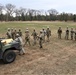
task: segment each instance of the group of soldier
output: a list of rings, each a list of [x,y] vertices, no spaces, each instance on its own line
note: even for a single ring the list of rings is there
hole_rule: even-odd
[[[22,35],[23,37],[22,32],[20,28],[18,31],[15,29],[11,28],[11,30],[9,27],[6,34],[8,39],[12,39],[11,38],[15,41],[19,42],[20,43],[20,47],[21,51],[20,49],[20,54],[25,54],[24,48],[23,47],[28,43],[31,47],[30,39],[30,35],[29,30],[30,29],[26,28],[25,33],[25,39],[23,43],[22,37]],[[37,33],[35,29],[33,29],[33,31],[31,35],[33,38],[33,45],[34,47],[37,43],[38,40],[39,44],[39,47],[42,48],[43,48],[43,44],[45,41],[45,37],[47,37],[47,42],[49,42],[49,39],[51,35],[51,29],[50,31],[49,27],[47,27],[46,31],[43,27],[42,30],[40,30],[39,34]]]
[[[37,32],[34,28],[32,34],[30,35],[30,32],[28,28],[26,28],[25,33],[25,39],[23,43],[22,35],[23,37],[22,32],[20,28],[18,31],[16,29],[10,28],[12,29],[8,28],[8,30],[6,34],[8,39],[12,38],[14,40],[20,43],[20,47],[21,51],[20,49],[20,54],[23,53],[21,54],[25,54],[25,51],[23,47],[27,44],[29,44],[29,46],[31,46],[30,40],[31,40],[30,36],[32,36],[33,38],[33,44],[32,44],[34,47],[37,43],[38,40],[39,44],[39,47],[42,48],[43,48],[43,43],[45,43],[45,41],[49,42],[50,41],[51,31],[49,27],[47,27],[47,29],[42,28],[38,34]],[[68,40],[69,39],[69,35],[71,40],[75,39],[76,41],[76,28],[74,31],[72,27],[70,31],[68,27],[66,27],[65,34],[65,39]],[[60,26],[58,30],[57,29],[58,37],[60,40],[62,37],[62,29]],[[45,40],[45,38],[46,38],[46,39]]]
[[[20,37],[22,37],[22,33],[20,28],[18,32],[17,31],[17,30],[12,28],[10,29],[9,27],[6,34],[8,39],[12,38],[14,41],[16,38],[16,34],[19,34]]]
[[[65,32],[65,39],[67,40],[72,39],[70,40],[75,40],[76,42],[76,29],[75,27],[75,31],[72,27],[71,30],[70,30],[67,25]],[[58,34],[58,38],[61,39],[62,31],[61,27],[60,26],[57,32]]]

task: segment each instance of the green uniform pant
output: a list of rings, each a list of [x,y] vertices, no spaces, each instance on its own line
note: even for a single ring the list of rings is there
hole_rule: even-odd
[[[69,38],[69,34],[66,34],[65,39],[68,40]]]
[[[42,48],[42,40],[39,41],[40,48]]]
[[[58,34],[58,38],[61,39],[61,34]]]
[[[20,47],[20,51],[19,52],[20,54],[24,54],[25,52],[25,51],[22,45]]]
[[[29,44],[30,46],[30,39],[29,38],[25,38],[25,46],[28,42]]]

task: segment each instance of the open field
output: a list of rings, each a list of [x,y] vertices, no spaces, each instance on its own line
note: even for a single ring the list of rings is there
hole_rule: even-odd
[[[15,61],[16,62],[14,62],[10,64],[3,64],[2,60],[1,62],[0,60],[0,75],[76,75],[76,41],[72,40],[66,40],[64,39],[65,35],[65,30],[68,25],[70,29],[72,27],[76,28],[76,23],[72,22],[6,22],[8,23],[4,22],[2,23],[0,23],[0,37],[5,37],[5,35],[8,27],[9,28],[14,28],[18,29],[21,28],[23,33],[24,33],[26,28],[28,27],[30,31],[30,35],[34,28],[35,28],[38,33],[40,29],[41,30],[44,27],[46,30],[47,26],[49,26],[52,32],[52,36],[50,38],[50,42],[45,42],[43,45],[43,49],[39,49],[39,45],[38,44],[35,46],[31,46],[33,45],[29,46],[27,45],[25,46],[26,54],[22,56],[18,55],[18,54],[17,52],[17,57]],[[61,40],[57,38],[57,30],[59,26],[61,26],[63,31],[62,38]],[[31,39],[31,45],[32,43],[32,37]],[[23,34],[23,38],[24,40],[24,36]]]

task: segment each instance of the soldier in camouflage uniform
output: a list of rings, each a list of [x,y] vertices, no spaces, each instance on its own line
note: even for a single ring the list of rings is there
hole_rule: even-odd
[[[28,27],[25,32],[25,44],[24,44],[25,46],[28,42],[30,46],[31,45],[30,42],[30,37]]]
[[[43,36],[44,34],[43,38],[43,42],[45,42],[46,31],[43,27],[42,32]]]
[[[37,34],[35,30],[36,29],[34,29],[32,34],[34,42],[33,43],[34,46],[36,43],[37,38]]]
[[[17,30],[15,28],[14,32],[15,38],[16,39]]]
[[[12,38],[14,41],[15,37],[15,33],[12,27],[11,32]]]
[[[70,32],[71,38],[72,41],[73,39],[73,34],[74,32],[72,27]]]
[[[23,47],[23,41],[21,37],[20,38],[19,34],[16,34],[16,38],[15,41],[18,42],[19,42],[20,46],[19,45],[20,48],[20,52],[19,50],[20,55],[24,55],[25,53],[25,51]]]
[[[46,32],[47,40],[49,43],[49,39],[51,35],[51,31],[48,26]]]
[[[43,36],[42,31],[43,30],[40,30],[39,41],[40,48],[43,48],[42,43],[44,34]]]
[[[69,38],[69,30],[67,26],[65,37],[66,40],[70,39]]]
[[[11,31],[9,27],[8,30],[6,34],[8,39],[12,38],[11,33]]]
[[[76,27],[74,33],[75,34],[74,37],[76,42]]]
[[[20,28],[18,33],[20,36],[21,38],[22,36],[22,32]]]
[[[57,32],[58,34],[58,38],[61,39],[62,30],[60,26]]]

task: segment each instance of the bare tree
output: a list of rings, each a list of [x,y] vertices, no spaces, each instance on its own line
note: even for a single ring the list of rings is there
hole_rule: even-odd
[[[21,15],[22,13],[26,14],[26,8],[20,7],[20,11]]]
[[[49,9],[51,10],[48,10],[49,14],[56,15],[58,14],[57,10],[53,9]]]
[[[48,10],[49,15],[49,19],[55,21],[58,13],[57,10],[53,9],[49,9],[51,10]]]
[[[16,19],[17,20],[19,20],[19,18],[18,18],[21,14],[19,9],[15,9],[14,11]]]
[[[2,11],[4,7],[1,3],[0,5],[0,14],[2,14]]]
[[[8,22],[8,17],[12,16],[14,12],[15,6],[15,5],[10,4],[6,4],[5,8],[6,7],[7,19]]]

